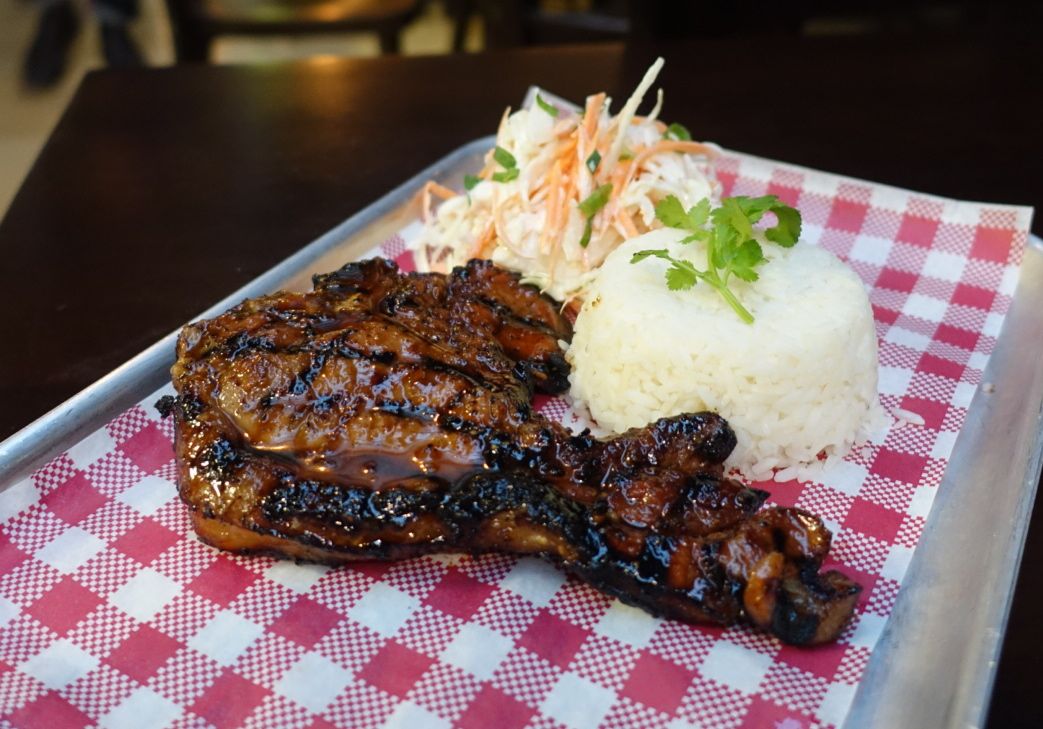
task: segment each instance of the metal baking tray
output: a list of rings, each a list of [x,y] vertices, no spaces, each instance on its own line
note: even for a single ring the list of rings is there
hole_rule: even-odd
[[[1043,450],[1043,369],[1037,365],[1043,358],[1043,241],[1032,237],[1024,255],[1017,291],[983,378],[995,387],[977,390],[891,615],[859,685],[844,727],[885,729],[980,726],[984,722],[1039,475]],[[464,174],[479,169],[481,156],[495,143],[491,135],[465,145],[407,181],[253,281],[199,314],[198,319],[215,316],[246,298],[285,289],[308,290],[311,274],[333,269],[368,252],[419,216],[418,190],[431,178],[459,188]],[[0,444],[0,490],[4,490],[167,382],[177,334],[173,332],[117,369]]]

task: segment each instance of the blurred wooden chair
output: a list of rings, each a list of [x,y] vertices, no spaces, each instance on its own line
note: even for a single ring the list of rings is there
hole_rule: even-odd
[[[447,12],[454,21],[453,51],[463,51],[467,24],[471,16],[476,14],[481,17],[485,30],[485,47],[491,49],[521,46],[625,40],[630,30],[629,8],[649,0],[444,0]]]
[[[382,53],[398,53],[400,31],[420,12],[421,0],[165,0],[173,27],[177,62],[208,61],[212,40],[221,35],[298,35],[343,32],[372,32],[378,35]]]
[[[808,0],[770,3],[756,0],[533,0],[444,0],[455,24],[454,50],[461,51],[467,23],[472,15],[480,16],[485,25],[485,44],[488,49],[546,44],[579,43],[626,40],[645,45],[662,41],[722,36],[815,35],[839,36],[876,33],[934,34],[971,31],[986,25],[1008,32],[1012,29],[1038,27],[1032,20],[1040,14],[1027,9],[1015,12],[1015,8],[1043,8],[1043,0],[995,0],[989,3],[974,3],[969,0]]]

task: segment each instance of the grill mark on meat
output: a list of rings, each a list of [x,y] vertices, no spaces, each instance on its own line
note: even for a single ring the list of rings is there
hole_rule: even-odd
[[[402,527],[419,515],[436,512],[442,497],[438,492],[426,490],[392,489],[377,491],[361,487],[345,487],[314,480],[298,480],[286,473],[281,480],[280,485],[262,500],[261,510],[271,523],[303,518],[310,519],[346,529],[358,528],[365,523]]]
[[[495,378],[488,377],[471,362],[467,362],[451,349],[399,321],[378,314],[375,318],[382,324],[403,331],[424,349],[430,348],[430,352],[418,355],[416,359],[403,358],[402,353],[389,350],[374,352],[367,352],[358,347],[342,342],[341,346],[349,348],[363,358],[383,364],[400,363],[404,365],[418,365],[455,373],[470,380],[476,386],[503,392],[518,391],[518,383],[514,381],[500,382]],[[324,342],[311,347],[309,351],[322,351]],[[492,365],[492,360],[482,359],[481,365]],[[443,353],[444,359],[433,355]],[[507,374],[509,370],[505,370],[496,374]]]
[[[726,624],[745,619],[789,642],[807,644],[834,639],[850,615],[860,588],[838,572],[819,572],[831,539],[821,520],[799,509],[763,508],[767,494],[724,477],[722,464],[736,444],[733,431],[713,413],[682,414],[601,442],[586,432],[575,435],[531,410],[532,391],[567,388],[567,367],[556,340],[569,338],[569,325],[553,303],[488,262],[472,262],[448,275],[399,273],[391,263],[373,259],[316,278],[312,294],[278,294],[248,301],[216,319],[184,328],[172,372],[178,398],[162,401],[162,411],[175,418],[180,492],[202,539],[222,548],[338,563],[367,558],[396,559],[439,551],[485,552],[495,550],[544,556],[612,596],[660,615]]]
[[[326,353],[322,352],[318,352],[311,355],[311,360],[308,366],[297,374],[290,388],[290,393],[297,395],[302,395],[310,389],[312,383],[326,363],[327,359]]]
[[[599,559],[606,548],[600,535],[591,525],[583,506],[546,488],[543,482],[492,472],[484,474],[474,474],[445,488],[439,483],[436,488],[418,489],[397,488],[377,491],[356,487],[341,487],[317,481],[299,481],[286,474],[279,485],[262,502],[262,511],[271,522],[281,522],[302,519],[325,523],[339,529],[354,531],[362,527],[385,526],[404,527],[420,516],[434,516],[453,541],[473,540],[490,515],[512,514],[514,518],[561,535],[575,551],[574,558],[588,560]]]
[[[503,321],[537,330],[548,335],[555,336],[555,331],[545,323],[523,316],[512,311],[500,302],[485,296],[480,296],[475,299],[487,307],[498,317]]]
[[[312,343],[304,347],[292,347],[285,350],[288,354],[302,352],[325,358],[323,364],[332,356],[355,360],[363,360],[382,365],[395,365],[401,368],[408,368],[448,374],[463,379],[473,388],[492,390],[506,394],[517,390],[517,384],[512,389],[482,377],[480,373],[474,373],[428,357],[422,357],[416,362],[399,359],[392,351],[364,352],[339,338],[334,340]],[[528,402],[521,404],[524,412],[528,412]]]
[[[236,335],[228,339],[225,343],[225,347],[228,354],[229,358],[233,359],[247,352],[258,349],[263,351],[272,352],[276,350],[274,343],[271,340],[264,337],[253,337],[244,332]]]

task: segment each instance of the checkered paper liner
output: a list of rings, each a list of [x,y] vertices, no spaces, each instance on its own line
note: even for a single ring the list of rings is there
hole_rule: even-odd
[[[824,517],[835,535],[831,562],[865,586],[855,617],[836,643],[812,649],[794,648],[748,628],[696,627],[654,617],[616,602],[534,558],[441,556],[336,569],[220,553],[194,539],[185,510],[176,498],[171,423],[159,418],[149,397],[0,495],[0,718],[13,727],[345,727],[586,728],[598,727],[764,727],[802,729],[842,724],[866,663],[889,615],[955,441],[1012,297],[1030,220],[1030,209],[951,201],[729,153],[719,163],[719,174],[729,194],[775,194],[804,213],[804,240],[833,250],[858,272],[870,292],[880,344],[880,389],[883,406],[919,414],[925,425],[896,424],[824,474],[822,482],[767,484],[775,504],[803,507]],[[410,267],[401,237],[384,245],[383,253]],[[542,413],[570,422],[564,401],[541,401]]]

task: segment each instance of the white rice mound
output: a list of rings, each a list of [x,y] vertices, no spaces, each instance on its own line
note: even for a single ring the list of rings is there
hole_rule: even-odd
[[[684,232],[663,228],[628,241],[610,254],[585,293],[567,357],[572,367],[570,395],[577,406],[586,406],[600,428],[615,433],[673,414],[710,410],[724,415],[736,433],[738,444],[726,465],[755,480],[811,479],[866,437],[884,415],[877,398],[877,343],[871,307],[859,277],[828,251],[804,243],[787,250],[770,243],[762,244],[767,261],[757,269],[761,279],[750,285],[733,277],[728,284],[756,321],[746,325],[713,288],[702,282],[685,291],[669,291],[664,278],[668,262],[652,258],[631,265],[630,258],[635,251],[665,248],[705,270],[705,248],[700,244],[679,245]]]

